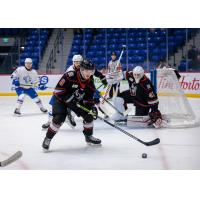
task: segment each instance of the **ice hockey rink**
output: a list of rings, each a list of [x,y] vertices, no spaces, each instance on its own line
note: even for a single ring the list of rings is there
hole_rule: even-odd
[[[42,130],[41,125],[47,121],[47,114],[41,113],[37,106],[27,97],[22,108],[22,117],[12,116],[16,101],[17,96],[0,97],[0,111],[0,160],[2,161],[12,154],[19,150],[23,151],[23,157],[17,161],[1,169],[0,170],[64,170],[98,170],[102,169],[119,170],[131,170],[136,169],[141,170],[178,169],[176,170],[187,169],[200,169],[200,127],[190,128],[166,129],[168,128],[158,129],[149,128],[147,129],[129,129],[124,127],[128,132],[145,141],[149,141],[159,136],[161,144],[149,147],[145,146],[124,134],[106,124],[102,121],[96,120],[94,124],[94,135],[102,140],[102,147],[89,146],[85,143],[82,131],[82,122],[81,118],[76,118],[77,124],[76,129],[71,129],[65,122],[51,143],[50,152],[44,153],[41,146],[43,140],[46,132]],[[196,115],[199,116],[200,112],[200,99],[188,98]],[[47,108],[50,96],[40,96],[44,104]],[[141,157],[142,153],[147,153],[148,157],[145,159]]]

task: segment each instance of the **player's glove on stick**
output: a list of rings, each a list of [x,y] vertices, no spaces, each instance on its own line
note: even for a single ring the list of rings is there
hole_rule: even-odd
[[[20,85],[19,80],[18,79],[14,79],[12,83],[14,85],[17,87],[21,86]]]
[[[96,107],[94,107],[96,106],[92,107],[90,112],[88,113],[92,115],[94,120],[96,120],[98,116],[98,111]]]

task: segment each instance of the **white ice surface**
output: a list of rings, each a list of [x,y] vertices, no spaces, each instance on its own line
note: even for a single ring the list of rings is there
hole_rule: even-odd
[[[3,160],[20,149],[23,153],[23,157],[14,163],[4,168],[0,168],[0,170],[7,169],[42,169],[46,170],[55,169],[86,169],[90,170],[95,169],[152,169],[156,170],[161,169],[200,169],[200,127],[193,128],[175,129],[125,129],[142,140],[149,141],[159,136],[161,143],[157,146],[147,147],[141,144],[110,126],[101,121],[96,120],[94,124],[94,136],[102,139],[102,147],[96,147],[86,146],[82,132],[82,122],[81,118],[77,118],[77,127],[73,130],[66,124],[63,125],[52,141],[49,153],[43,153],[41,145],[47,131],[41,131],[41,125],[47,121],[47,115],[40,112],[37,106],[27,97],[22,108],[22,117],[13,116],[13,113],[17,97],[0,97],[0,160]],[[189,99],[197,116],[200,116],[200,99]],[[41,98],[45,106],[48,106],[49,96],[42,96]],[[141,156],[144,152],[148,154],[147,159],[142,159]]]

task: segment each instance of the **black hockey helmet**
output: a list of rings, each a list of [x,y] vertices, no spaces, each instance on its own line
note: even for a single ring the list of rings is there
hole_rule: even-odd
[[[116,52],[113,51],[111,55],[112,57],[112,55],[117,56]]]
[[[91,61],[84,59],[81,63],[80,68],[90,70],[95,70],[95,66]]]

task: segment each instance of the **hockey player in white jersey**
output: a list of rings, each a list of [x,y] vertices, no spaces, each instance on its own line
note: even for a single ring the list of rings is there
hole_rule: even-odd
[[[76,71],[74,70],[79,69],[80,65],[83,60],[83,57],[82,56],[78,54],[79,55],[74,55],[72,59],[73,63],[68,69],[67,67],[67,71],[66,69],[65,73],[69,71]]]
[[[26,58],[25,61],[25,66],[18,67],[12,74],[11,77],[13,81],[12,82],[13,85],[15,85],[15,90],[18,96],[17,103],[16,107],[14,111],[14,114],[18,116],[21,116],[21,114],[20,110],[23,103],[26,95],[27,95],[32,99],[33,99],[35,103],[39,106],[40,110],[45,113],[47,112],[47,109],[45,109],[36,91],[35,92],[35,87],[37,87],[38,81],[39,81],[37,72],[35,71],[37,70],[32,69],[32,59],[30,58]]]

